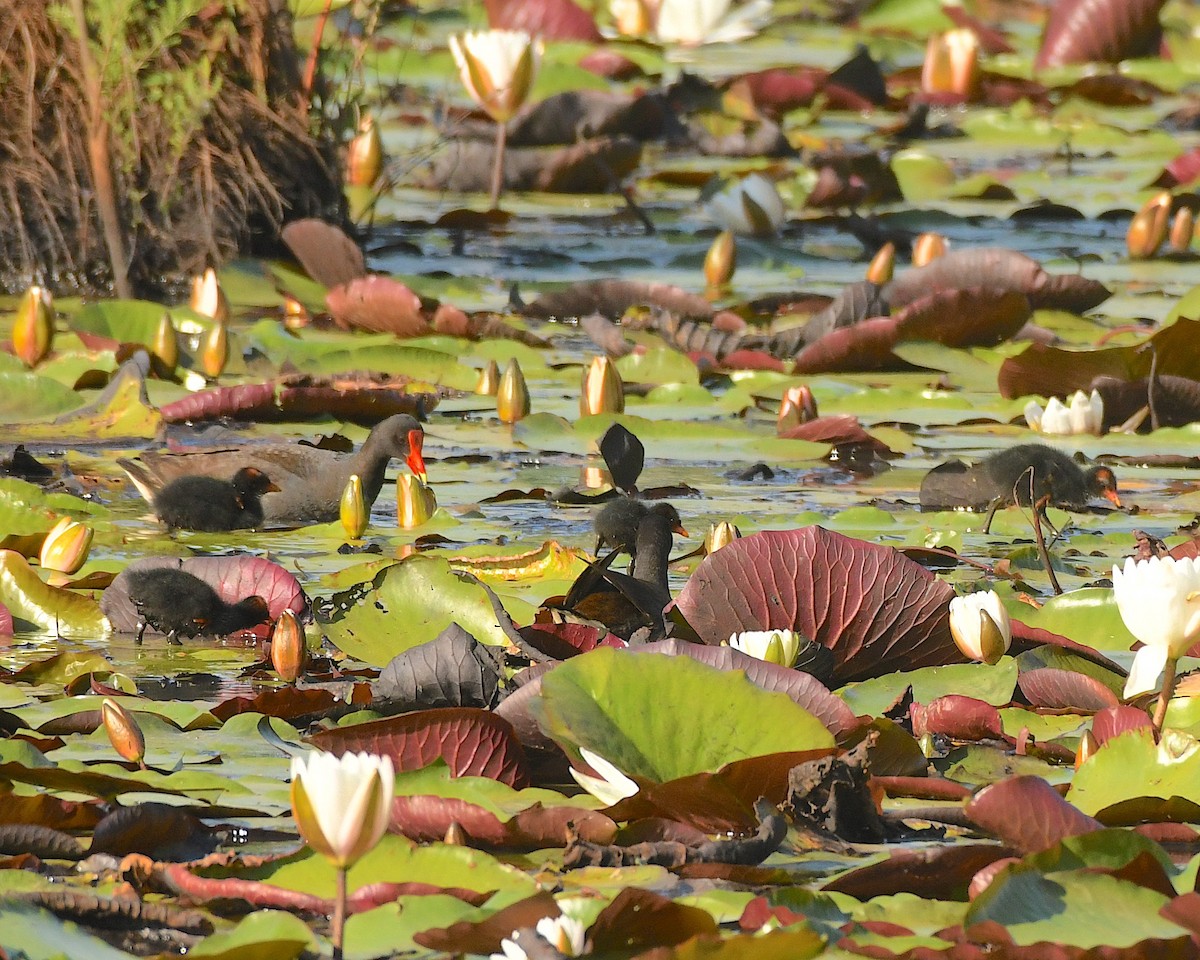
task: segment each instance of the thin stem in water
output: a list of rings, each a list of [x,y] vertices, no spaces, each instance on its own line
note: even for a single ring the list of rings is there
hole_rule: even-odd
[[[333,960],[342,960],[343,954],[344,930],[348,893],[347,895],[347,867],[336,867],[337,886],[335,898],[335,907],[332,924]]]
[[[507,134],[507,128],[505,122],[497,122],[497,130],[495,148],[495,152],[490,191],[490,201],[491,209],[498,209],[498,203],[503,183],[503,165]]]
[[[1153,717],[1153,728],[1156,741],[1160,738],[1166,712],[1174,691],[1176,678],[1177,658],[1169,657],[1166,663],[1161,690]]]

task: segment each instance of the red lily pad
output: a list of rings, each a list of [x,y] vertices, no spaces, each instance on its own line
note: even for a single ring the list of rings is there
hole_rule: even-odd
[[[1064,800],[1048,782],[1039,777],[1021,776],[1006,779],[982,788],[966,805],[966,812],[973,822],[1024,854],[1035,853],[1048,848],[1065,838],[1102,829],[1102,824]]]
[[[1116,705],[1099,710],[1093,718],[1091,731],[1099,746],[1103,746],[1107,741],[1130,731],[1151,727],[1153,722],[1145,710],[1126,705]]]
[[[309,742],[321,749],[337,754],[363,751],[391,757],[398,771],[421,769],[439,758],[445,760],[453,776],[478,776],[493,779],[518,789],[528,785],[529,780],[524,752],[510,724],[493,712],[476,708],[456,707],[421,711],[356,725],[320,731],[309,738]]]
[[[165,421],[171,423],[209,420],[226,417],[248,420],[258,420],[270,417],[277,412],[274,382],[269,382],[258,384],[244,384],[226,387],[218,387],[197,392],[160,407],[160,413]]]
[[[1096,678],[1072,671],[1052,668],[1040,668],[1021,672],[1017,681],[1021,691],[1033,706],[1054,709],[1070,709],[1089,712],[1117,706],[1121,700],[1112,689]]]
[[[652,948],[675,946],[698,936],[719,934],[717,924],[709,912],[699,908],[677,903],[657,893],[636,887],[628,887],[619,893],[599,915],[587,932],[592,946],[591,952],[599,955],[616,954],[627,956],[641,953]]]
[[[331,289],[326,296],[326,303],[336,323],[342,328],[391,333],[400,338],[421,336],[431,331],[430,323],[422,311],[421,298],[405,284],[380,274],[355,279]]]
[[[489,26],[493,29],[515,30],[552,40],[572,40],[595,43],[603,40],[593,16],[571,0],[485,0],[484,5],[487,13]]]
[[[842,893],[864,901],[876,897],[904,893],[935,900],[963,899],[970,880],[980,870],[998,859],[1011,855],[1011,850],[992,844],[968,843],[920,849],[902,849],[893,851],[886,859],[855,868],[839,875],[822,885],[821,890]]]
[[[337,226],[314,218],[305,218],[288,223],[281,231],[281,238],[311,278],[328,287],[337,287],[367,274],[364,256],[356,242]]]
[[[1059,0],[1051,7],[1042,41],[1035,60],[1035,69],[1090,62],[1116,63],[1128,58],[1152,55],[1157,52],[1162,38],[1158,15],[1166,0]]]
[[[1010,739],[1003,732],[1001,718],[996,707],[983,701],[963,695],[947,695],[936,699],[927,705],[913,703],[910,708],[913,731],[913,735],[919,738],[927,734],[938,734],[962,741],[995,740],[1006,741]]]
[[[426,795],[397,796],[393,802],[391,821],[395,830],[416,841],[423,842],[442,841],[453,823],[457,824],[468,837],[471,846],[493,849],[533,850],[564,846],[572,833],[588,843],[612,844],[617,832],[617,824],[605,814],[572,806],[545,807],[539,801],[502,822],[495,814],[483,807],[460,799]]]
[[[834,680],[845,682],[884,675],[894,670],[963,662],[948,629],[948,605],[954,589],[897,551],[813,526],[791,531],[767,531],[739,539],[704,559],[676,601],[679,609],[704,643],[719,644],[732,634],[748,630],[793,629],[831,649],[836,657]]]

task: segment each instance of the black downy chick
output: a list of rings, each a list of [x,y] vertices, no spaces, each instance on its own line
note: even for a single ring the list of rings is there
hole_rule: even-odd
[[[183,476],[164,486],[154,497],[153,506],[158,517],[168,528],[207,532],[220,532],[259,527],[264,519],[261,497],[266,493],[280,490],[264,472],[254,467],[245,467],[238,470],[230,481],[202,475]]]
[[[232,604],[226,603],[207,582],[191,574],[172,567],[157,567],[128,572],[127,588],[129,597],[137,611],[139,620],[136,642],[141,645],[147,625],[166,634],[169,643],[180,645],[179,637],[211,636],[221,637],[252,627],[269,619],[270,615],[267,603],[261,596],[254,595]]]

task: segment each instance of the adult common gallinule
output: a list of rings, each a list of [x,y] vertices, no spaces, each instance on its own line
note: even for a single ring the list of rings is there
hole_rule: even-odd
[[[260,596],[251,596],[232,604],[227,603],[202,579],[172,566],[128,571],[127,591],[139,617],[136,643],[141,644],[147,625],[166,634],[169,643],[180,644],[179,636],[225,636],[269,620],[270,615],[267,602]]]
[[[202,475],[183,476],[165,485],[154,496],[153,507],[160,520],[170,528],[209,532],[219,532],[258,527],[263,524],[264,516],[261,498],[264,494],[281,489],[256,467],[242,467],[230,481]]]
[[[1085,471],[1063,452],[1043,444],[1031,443],[1018,445],[999,452],[974,465],[954,461],[934,467],[922,481],[920,496],[922,508],[927,510],[946,509],[989,510],[988,525],[996,507],[1018,503],[1025,506],[1041,503],[1065,509],[1083,509],[1092,497],[1105,497],[1117,506],[1121,507],[1116,478],[1111,468],[1103,465],[1094,466]]]
[[[203,475],[227,478],[243,467],[253,467],[270,477],[279,490],[261,498],[265,522],[324,522],[338,519],[340,498],[351,474],[360,476],[364,500],[368,509],[378,497],[389,461],[394,457],[403,457],[412,471],[424,478],[426,470],[422,454],[423,430],[415,418],[400,413],[377,424],[359,450],[350,455],[294,443],[252,445],[236,448],[221,448],[182,453],[144,453],[135,458],[117,460],[144,497],[153,504],[158,489],[185,475]]]
[[[649,506],[643,501],[629,497],[621,496],[605,504],[595,515],[593,523],[597,536],[596,552],[607,546],[618,552],[628,552],[631,556],[631,568],[636,564],[639,523],[651,514],[666,518],[669,531],[685,536],[690,536],[683,526],[677,509],[670,503],[662,502]],[[668,536],[667,541],[669,549],[670,540]]]

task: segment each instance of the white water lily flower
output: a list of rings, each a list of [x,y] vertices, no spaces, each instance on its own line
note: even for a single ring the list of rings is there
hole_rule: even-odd
[[[712,196],[705,207],[707,215],[724,228],[737,233],[762,236],[773,234],[784,221],[786,214],[784,204],[773,182],[762,174],[754,173],[734,182]]]
[[[1010,618],[997,593],[990,591],[981,591],[955,598],[950,603],[950,629],[956,644],[963,654],[974,660],[990,664],[996,664],[1008,650],[1012,639]]]
[[[390,819],[395,779],[392,759],[366,753],[346,753],[339,756],[321,751],[312,751],[306,757],[293,757],[291,769],[291,803],[298,828],[305,841],[339,868],[348,868],[374,847],[385,832]]]
[[[1127,699],[1153,690],[1169,659],[1179,659],[1200,637],[1200,558],[1177,559],[1156,557],[1136,562],[1128,558],[1123,567],[1113,566],[1113,590],[1118,609],[1128,630],[1144,644],[1136,653],[1124,691]]]
[[[791,667],[794,663],[800,647],[800,636],[793,631],[780,629],[765,631],[747,631],[737,634],[731,635],[727,645],[741,652],[759,659],[786,667]]]
[[[584,748],[580,748],[581,758],[600,776],[594,777],[581,773],[572,767],[570,773],[579,785],[593,796],[610,806],[636,794],[639,789],[636,783],[608,760]]]
[[[449,47],[459,69],[461,79],[470,97],[498,123],[503,123],[510,119],[526,100],[540,65],[543,48],[542,43],[523,31],[490,30],[465,33],[449,37]]]
[[[1069,406],[1056,397],[1052,397],[1044,410],[1036,401],[1029,401],[1024,410],[1027,423],[1031,429],[1043,434],[1064,436],[1090,434],[1100,435],[1103,431],[1103,400],[1097,391],[1093,390],[1090,396],[1078,390],[1071,396]]]
[[[544,917],[536,923],[536,931],[560,953],[569,957],[580,956],[584,950],[586,929],[581,921],[564,914],[554,918]]]
[[[700,44],[738,41],[754,35],[769,16],[771,9],[771,0],[751,0],[731,9],[730,0],[660,0],[654,24],[654,34],[659,43],[695,46]]]

